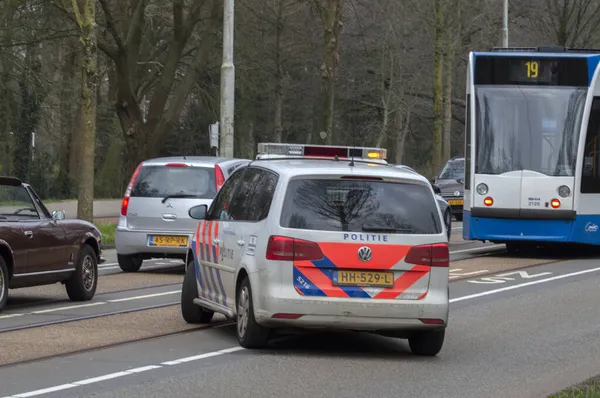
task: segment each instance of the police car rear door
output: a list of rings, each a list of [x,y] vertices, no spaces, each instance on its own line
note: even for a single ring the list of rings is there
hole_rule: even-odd
[[[281,221],[282,233],[295,239],[294,281],[294,286],[301,295],[354,298],[415,300],[424,297],[428,292],[431,273],[435,266],[445,267],[440,274],[448,272],[448,254],[447,241],[431,187],[420,181],[385,180],[379,177],[314,175],[295,177],[289,181],[283,202]],[[317,251],[316,244],[322,253]]]

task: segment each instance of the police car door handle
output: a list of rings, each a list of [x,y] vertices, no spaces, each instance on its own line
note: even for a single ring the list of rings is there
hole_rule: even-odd
[[[243,246],[245,242],[242,240],[238,240],[237,243],[239,246]]]

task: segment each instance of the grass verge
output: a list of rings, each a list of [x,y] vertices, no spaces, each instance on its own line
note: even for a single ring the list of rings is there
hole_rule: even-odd
[[[97,222],[95,224],[102,234],[102,242],[103,246],[114,246],[115,242],[115,238],[116,230],[117,225],[115,223],[103,222]]]
[[[547,398],[600,398],[600,375],[568,388]]]

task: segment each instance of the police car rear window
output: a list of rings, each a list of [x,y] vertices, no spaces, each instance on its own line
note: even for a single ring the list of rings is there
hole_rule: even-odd
[[[135,182],[132,190],[131,197],[162,198],[172,195],[189,195],[195,198],[212,199],[216,196],[216,189],[214,168],[202,167],[178,167],[156,166],[143,166]]]
[[[327,179],[293,179],[288,185],[280,221],[282,227],[298,229],[353,232],[383,232],[405,234],[439,234],[442,230],[434,196],[428,186],[414,184],[370,181],[358,181]]]

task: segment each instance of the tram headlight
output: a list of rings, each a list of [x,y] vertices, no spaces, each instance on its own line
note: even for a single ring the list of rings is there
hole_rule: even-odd
[[[485,183],[481,183],[477,185],[476,190],[478,194],[482,195],[486,195],[488,192],[488,187]]]
[[[568,186],[564,185],[561,186],[557,189],[559,196],[563,197],[561,198],[566,198],[570,196],[571,192],[570,188]]]

